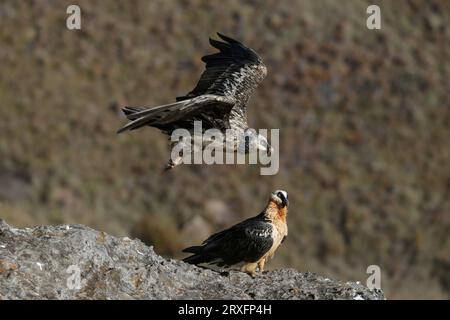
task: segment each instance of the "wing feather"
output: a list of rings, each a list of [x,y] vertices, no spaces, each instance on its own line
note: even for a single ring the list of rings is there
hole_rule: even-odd
[[[256,52],[237,41],[219,33],[218,35],[224,42],[212,39],[209,40],[211,45],[219,50],[220,52],[202,57],[202,61],[206,63],[205,70],[201,76],[195,88],[185,96],[177,97],[177,102],[207,93],[228,96],[237,96],[244,93],[243,97],[248,98],[257,85],[264,79],[266,72],[266,68],[261,59]]]
[[[128,130],[133,130],[148,125],[158,128],[169,134],[177,128],[192,128],[195,121],[201,121],[204,129],[214,128],[226,129],[231,127],[231,122],[236,127],[238,122],[240,127],[246,127],[246,102],[253,91],[264,78],[266,73],[266,69],[261,59],[254,51],[235,40],[218,33],[223,42],[218,40],[210,39],[210,44],[220,52],[202,57],[202,61],[206,62],[206,67],[195,88],[185,96],[177,97],[177,102],[152,108],[124,107],[123,111],[127,117],[131,121],[119,130],[118,133]]]

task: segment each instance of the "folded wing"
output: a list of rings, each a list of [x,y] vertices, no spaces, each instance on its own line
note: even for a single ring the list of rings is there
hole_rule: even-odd
[[[245,222],[211,236],[200,246],[189,247],[182,251],[194,254],[186,258],[183,261],[194,264],[213,264],[220,267],[233,265],[242,262],[257,262],[263,255],[269,251],[273,244],[272,231],[273,226],[269,223],[255,220],[250,220]]]

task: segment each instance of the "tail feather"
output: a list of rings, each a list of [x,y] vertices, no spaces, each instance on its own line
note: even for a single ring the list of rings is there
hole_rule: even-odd
[[[190,264],[194,264],[196,265],[210,261],[209,260],[209,258],[203,255],[199,254],[196,254],[192,255],[183,259],[183,261]]]
[[[225,269],[229,268],[231,266],[227,264],[226,264],[223,259],[215,257],[205,254],[194,254],[182,260],[185,262],[191,264],[196,265],[200,267],[206,268],[214,270],[221,272]]]
[[[128,130],[134,130],[144,126],[151,123],[153,119],[152,119],[151,115],[147,115],[149,116],[146,116],[133,120],[121,128],[117,131],[118,134]]]
[[[189,253],[193,253],[195,254],[200,252],[202,247],[203,246],[193,246],[186,248],[181,251],[184,252]]]
[[[181,251],[184,252],[189,253],[193,253],[194,254],[190,256],[183,259],[183,261],[192,264],[198,264],[207,262],[211,259],[207,255],[203,254],[202,249],[204,248],[201,246],[193,246],[185,248]]]
[[[122,107],[122,112],[126,115],[129,120],[133,120],[137,118],[134,116],[133,115],[140,111],[144,110],[144,108],[136,107],[124,107],[123,109]]]
[[[186,100],[181,102],[178,102],[147,109],[143,108],[135,107],[124,107],[122,110],[126,117],[131,121],[116,132],[119,133],[129,130],[134,130],[147,125],[150,125],[156,121],[160,120],[164,117],[168,115],[172,111],[178,110],[181,106],[186,104]]]
[[[189,99],[185,99],[169,104],[147,109],[129,107],[123,108],[123,111],[127,117],[131,121],[119,130],[118,133],[128,130],[133,130],[141,127],[147,125],[153,126],[161,129],[168,126],[192,112],[204,107],[208,107],[213,104],[215,112],[218,112],[220,117],[230,111],[236,102],[234,98],[209,94],[199,96]]]

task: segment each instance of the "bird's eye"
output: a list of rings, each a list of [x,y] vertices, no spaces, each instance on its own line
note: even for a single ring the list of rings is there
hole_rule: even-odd
[[[277,194],[278,197],[282,198],[282,194],[283,193],[279,192]]]

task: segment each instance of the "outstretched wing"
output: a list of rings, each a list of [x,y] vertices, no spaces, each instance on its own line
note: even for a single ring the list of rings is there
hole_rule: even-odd
[[[184,259],[185,262],[196,264],[209,263],[218,265],[220,267],[227,266],[231,266],[240,262],[257,262],[263,255],[269,251],[273,244],[273,240],[272,236],[273,226],[269,223],[256,220],[249,220],[248,222],[239,224],[231,228],[218,233],[212,236],[205,241],[202,246],[197,246],[184,249],[183,252],[189,252],[195,254]]]
[[[194,121],[201,121],[204,129],[214,128],[223,129],[230,128],[230,123],[232,119],[241,126],[246,126],[246,109],[245,105],[252,92],[264,78],[266,74],[266,69],[260,57],[252,50],[237,41],[218,33],[219,37],[226,42],[210,39],[211,44],[221,52],[205,56],[201,59],[206,63],[206,68],[195,88],[187,95],[177,98],[177,102],[170,104],[147,109],[132,107],[126,107],[122,109],[130,122],[118,131],[118,133],[128,130],[133,130],[148,125],[158,128],[169,134],[178,127],[188,129],[193,127]]]
[[[177,97],[177,101],[188,99],[205,94],[211,94],[234,97],[240,105],[244,106],[252,92],[263,79],[266,75],[266,68],[261,59],[256,52],[235,40],[218,33],[218,36],[226,42],[223,42],[212,39],[209,40],[211,45],[219,50],[220,52],[202,57],[202,61],[206,62],[206,68],[195,88],[185,96]]]

